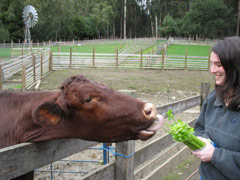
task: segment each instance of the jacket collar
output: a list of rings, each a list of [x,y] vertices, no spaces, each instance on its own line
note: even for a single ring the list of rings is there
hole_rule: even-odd
[[[223,106],[225,106],[217,97],[214,102],[214,106],[218,107]],[[240,108],[240,103],[238,106],[238,111]]]
[[[219,107],[224,105],[217,97],[214,102],[214,106],[215,106]]]

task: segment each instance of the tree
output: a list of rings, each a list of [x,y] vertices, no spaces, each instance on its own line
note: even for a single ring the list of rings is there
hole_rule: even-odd
[[[4,41],[9,42],[10,40],[10,34],[8,30],[6,29],[1,25],[0,26],[0,43],[3,43]]]
[[[167,15],[167,17],[166,15],[163,21],[162,26],[161,28],[160,26],[160,34],[164,36],[167,36],[167,38],[171,36],[176,34],[176,22],[171,15]]]
[[[192,7],[188,13],[187,13],[182,22],[182,27],[181,29],[184,34],[189,35],[195,35],[200,34],[204,39],[205,37],[214,38],[221,36],[225,36],[229,34],[229,29],[233,28],[234,20],[231,15],[232,15],[232,9],[223,4],[221,0],[196,0],[192,5]]]
[[[11,1],[5,0],[1,0],[0,11],[1,12],[0,21],[1,21],[3,25],[5,30],[2,31],[7,32],[7,30],[10,34],[10,38],[14,40],[14,41],[18,41],[19,39],[23,39],[23,28],[22,13],[22,9],[18,8],[20,7],[24,6],[23,5],[21,0]]]
[[[98,37],[101,38],[101,29],[104,29],[105,26],[109,25],[110,21],[109,22],[112,11],[112,7],[105,1],[96,1],[94,5],[93,6],[92,12],[91,12],[90,16],[92,20],[95,24],[98,30]]]
[[[98,37],[101,38],[118,37],[122,38],[127,37],[157,37],[161,29],[161,35],[168,34],[184,36],[194,35],[195,36],[199,35],[203,37],[215,38],[230,35],[236,35],[238,31],[239,26],[237,18],[238,12],[239,0],[169,0],[104,0],[49,0],[45,1],[37,0],[16,0],[12,1],[6,0],[0,0],[0,20],[4,29],[4,35],[9,34],[10,38],[16,41],[24,39],[24,25],[22,19],[22,13],[24,6],[31,5],[35,7],[38,13],[39,20],[37,25],[31,29],[31,36],[34,41],[39,40],[39,41],[52,39],[56,40],[76,39],[89,39]],[[168,33],[167,26],[171,21],[175,21],[176,27],[175,32]],[[124,26],[124,7],[126,7],[126,24]],[[163,21],[165,18],[164,27],[163,29]],[[173,19],[168,19],[170,15]],[[126,6],[123,5],[126,1]]]

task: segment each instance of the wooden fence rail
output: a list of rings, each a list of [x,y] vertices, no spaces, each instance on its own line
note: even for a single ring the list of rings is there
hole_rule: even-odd
[[[11,78],[18,74],[22,72],[22,73],[25,77],[21,78],[26,80],[24,82],[22,79],[22,86],[28,89],[28,88],[32,87],[35,83],[50,71],[51,71],[51,57],[52,57],[49,49],[43,49],[45,50],[35,52],[14,58],[6,62],[1,64],[1,67],[0,72],[1,76],[0,87],[3,87],[2,83],[9,81]],[[23,66],[25,67],[24,71],[26,72],[23,72]]]
[[[68,140],[54,140],[45,142],[37,143],[25,143],[12,146],[0,149],[0,179],[8,179],[12,178],[17,177],[30,171],[39,168],[52,162],[54,162],[70,155],[81,151],[87,148],[96,144],[96,142],[92,142],[75,139]],[[154,141],[147,146],[144,147],[137,151],[134,158],[129,158],[123,159],[120,157],[116,158],[115,162],[106,165],[99,170],[88,175],[83,179],[98,179],[103,176],[107,179],[117,179],[121,176],[121,179],[133,179],[134,173],[134,166],[137,166],[148,160],[150,156],[152,156],[173,143],[170,135],[166,135]],[[190,108],[200,105],[202,96],[199,95],[165,105],[157,108],[158,112],[162,114],[166,117],[166,113],[168,109],[172,109],[174,114],[179,113]],[[123,142],[116,145],[116,152],[120,153],[124,153],[126,156],[129,155],[135,151],[135,145],[134,141],[129,141],[127,142]],[[210,89],[205,87],[209,87],[209,84],[202,84],[202,92],[205,98]]]
[[[188,70],[209,70],[209,56],[187,56],[165,55],[163,52],[162,55],[146,54],[142,54],[142,49],[139,54],[119,54],[117,51],[115,54],[111,53],[105,54],[107,53],[95,53],[95,50],[93,50],[93,53],[71,53],[73,52],[67,53],[52,53],[52,60],[53,58],[52,66],[53,70],[65,69],[69,68],[69,63],[73,69],[92,68],[99,68],[134,69],[156,69],[165,70],[169,69]]]

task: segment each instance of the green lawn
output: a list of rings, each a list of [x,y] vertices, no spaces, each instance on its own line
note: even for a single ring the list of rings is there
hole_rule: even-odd
[[[141,53],[145,54],[149,54],[150,53],[151,55],[153,50],[155,46],[156,45],[152,46],[142,51],[144,52]]]
[[[118,48],[118,50],[125,47],[125,44],[105,44],[107,45],[101,44],[97,44],[93,45],[87,45],[65,46],[61,46],[60,48],[60,52],[70,52],[70,47],[72,47],[72,51],[78,53],[92,53],[93,51],[93,46],[95,49],[95,53],[114,53],[116,52],[116,48]],[[54,52],[58,52],[58,46],[52,46],[51,49]]]
[[[186,53],[186,49],[188,49],[188,55],[191,56],[208,56],[209,52],[210,46],[206,46],[190,45],[172,45],[167,48],[167,54],[170,55],[185,55]]]
[[[0,48],[0,58],[10,58],[11,56],[11,48]]]
[[[93,51],[93,46],[95,49],[95,53],[115,53],[117,47],[119,51],[120,50],[126,46],[126,43],[122,44],[118,43],[120,44],[98,44],[74,46],[61,46],[60,48],[60,52],[70,52],[70,47],[72,47],[72,51],[78,53],[92,53]],[[172,45],[168,47],[167,52],[168,55],[185,55],[186,51],[186,48],[188,48],[188,55],[191,56],[208,56],[210,46],[206,46],[188,45]],[[0,48],[0,58],[10,58],[11,56],[11,48]],[[144,50],[143,49],[143,54],[148,54],[149,50],[151,55],[152,51],[152,48],[154,48],[153,46],[149,48]],[[54,52],[58,52],[58,46],[52,46],[51,49]],[[157,43],[161,43],[163,41],[159,42]]]

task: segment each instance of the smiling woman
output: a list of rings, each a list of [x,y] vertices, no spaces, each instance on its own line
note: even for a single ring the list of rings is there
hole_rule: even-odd
[[[240,68],[240,37],[230,37],[220,41],[215,45],[213,46],[211,56],[211,72],[215,77],[215,90],[212,91],[203,104],[200,115],[195,124],[195,135],[200,136],[200,139],[206,143],[206,147],[198,151],[192,153],[202,161],[199,170],[201,176],[203,180],[222,179],[230,179],[235,180],[239,179],[240,169],[239,167],[240,163],[240,135],[239,131],[240,127]]]
[[[215,75],[215,81],[216,85],[223,85],[225,81],[226,75],[226,73],[223,66],[222,66],[219,56],[214,52],[212,52],[210,58],[210,64],[211,62],[210,70],[213,75]]]

